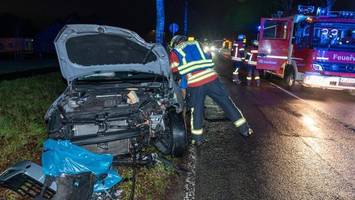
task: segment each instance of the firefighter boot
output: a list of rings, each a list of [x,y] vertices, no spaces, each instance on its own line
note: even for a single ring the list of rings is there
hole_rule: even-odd
[[[257,87],[260,87],[260,79],[256,80],[256,83]]]
[[[254,132],[253,131],[248,124],[249,123],[246,123],[240,127],[239,128],[239,132],[243,137],[247,137],[251,136]]]
[[[251,84],[251,80],[248,79],[250,77],[247,77],[247,87],[248,86],[252,85]]]
[[[237,84],[240,84],[241,82],[239,78],[239,74],[238,70],[240,69],[237,68],[233,73],[233,82]]]
[[[254,74],[255,72],[255,79],[257,87],[261,86],[260,85],[260,77],[259,70],[255,69]]]
[[[193,133],[192,138],[192,142],[191,142],[193,145],[200,146],[208,141],[201,135],[194,135]]]

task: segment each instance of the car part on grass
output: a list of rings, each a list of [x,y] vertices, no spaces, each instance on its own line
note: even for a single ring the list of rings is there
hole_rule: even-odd
[[[92,195],[92,190],[89,190],[93,184],[94,176],[90,173],[84,173],[77,175],[64,175],[59,177],[56,181],[46,178],[42,171],[42,167],[30,161],[22,161],[5,170],[0,176],[0,186],[7,188],[15,192],[22,197],[27,199],[46,200],[60,200],[64,199],[71,200],[78,200],[82,199],[95,200],[105,200],[117,198],[120,194],[118,190],[112,189],[103,192],[93,193]],[[76,192],[72,192],[74,188]],[[77,192],[79,187],[80,192]]]
[[[111,169],[112,165],[113,156],[109,154],[98,154],[91,152],[68,141],[60,140],[55,140],[49,139],[44,142],[42,157],[42,170],[46,177],[54,177],[58,182],[60,178],[64,175],[74,175],[78,175],[78,179],[79,178],[86,173],[89,173],[95,176],[94,186],[90,188],[95,192],[100,192],[108,190],[114,186],[122,181],[122,177],[116,171]],[[81,190],[79,186],[84,184],[79,185],[72,189]],[[90,176],[87,176],[87,180],[89,180]],[[68,179],[73,178],[69,176]]]
[[[11,190],[24,197],[34,198],[38,196],[42,193],[42,197],[45,199],[50,199],[54,196],[58,186],[54,183],[52,184],[43,191],[42,190],[45,180],[45,176],[42,172],[42,167],[30,161],[22,161],[17,163],[11,167],[2,172],[0,176],[0,185]]]

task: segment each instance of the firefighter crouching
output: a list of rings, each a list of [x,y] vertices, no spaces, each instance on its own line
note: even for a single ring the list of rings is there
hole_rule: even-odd
[[[256,40],[254,40],[251,47],[247,50],[247,55],[245,61],[245,62],[247,65],[248,70],[247,81],[247,85],[250,86],[251,84],[252,78],[254,74],[254,78],[258,87],[260,86],[260,77],[259,72],[256,68],[258,52],[258,41]]]
[[[186,41],[186,37],[178,35],[172,39],[171,44],[173,48],[170,54],[171,65],[173,73],[177,73],[182,77],[186,77],[187,83],[187,100],[191,110],[191,122],[192,144],[201,145],[206,141],[203,136],[203,124],[204,104],[206,95],[212,98],[224,111],[237,128],[240,134],[244,136],[248,136],[252,134],[252,132],[246,120],[238,108],[234,104],[219,80],[217,74],[214,70],[214,64],[210,56],[204,53],[200,45],[197,41]]]
[[[239,73],[240,69],[243,64],[245,57],[246,40],[246,36],[241,34],[240,34],[234,42],[231,54],[232,59],[234,63],[235,70],[233,73],[233,82],[238,83],[238,84],[241,82],[239,78]]]

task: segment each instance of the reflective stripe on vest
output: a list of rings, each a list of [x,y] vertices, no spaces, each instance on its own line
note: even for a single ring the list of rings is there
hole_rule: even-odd
[[[187,69],[180,71],[180,74],[183,75],[190,73],[194,71],[201,70],[209,68],[212,68],[214,65],[213,61],[212,63],[199,64],[195,65],[192,66],[187,68]]]
[[[213,76],[217,74],[216,73],[213,69],[209,68],[195,74],[193,74],[189,76],[188,77],[188,84],[190,84],[195,83],[208,78]]]

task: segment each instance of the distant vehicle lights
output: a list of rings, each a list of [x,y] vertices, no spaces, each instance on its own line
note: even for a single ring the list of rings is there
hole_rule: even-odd
[[[217,50],[215,46],[213,45],[209,46],[205,46],[203,49],[203,50],[205,53],[212,52],[216,51]]]
[[[210,49],[210,51],[215,51],[216,49],[216,47],[215,46],[211,46]]]

